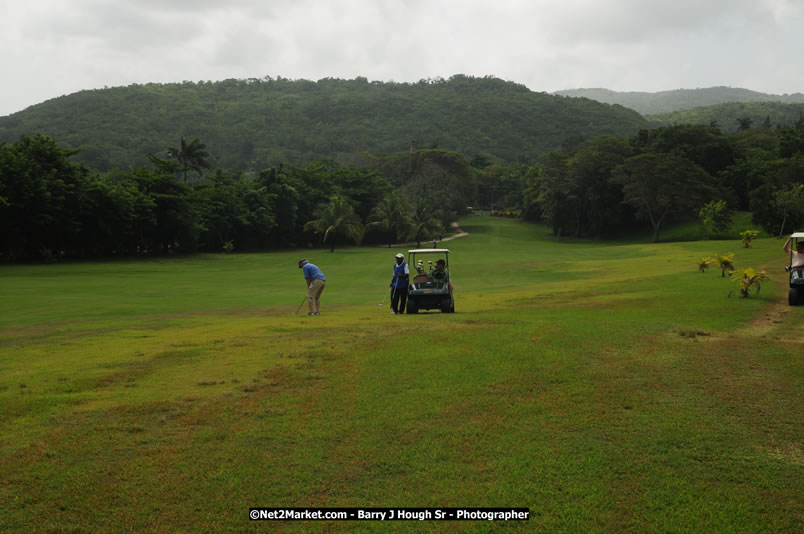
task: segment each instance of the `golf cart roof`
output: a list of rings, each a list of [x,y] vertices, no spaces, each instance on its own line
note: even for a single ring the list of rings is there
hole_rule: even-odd
[[[792,238],[804,238],[804,232],[796,232],[791,235]]]
[[[429,249],[412,249],[408,250],[408,254],[415,253],[413,254],[428,253],[446,253],[446,254],[450,253],[449,249],[448,249],[427,248]]]

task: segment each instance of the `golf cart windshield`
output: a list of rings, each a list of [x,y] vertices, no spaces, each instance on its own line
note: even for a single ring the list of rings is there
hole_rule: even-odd
[[[412,249],[408,251],[408,264],[420,273],[431,270],[439,260],[443,260],[445,264],[445,269],[449,269],[449,249],[433,248],[425,249]]]

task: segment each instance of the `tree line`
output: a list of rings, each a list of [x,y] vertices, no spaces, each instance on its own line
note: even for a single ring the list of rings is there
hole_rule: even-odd
[[[263,250],[307,246],[324,242],[332,248],[337,244],[366,242],[381,243],[404,239],[428,239],[440,233],[457,212],[463,211],[474,193],[475,173],[460,155],[441,150],[423,150],[415,153],[374,158],[373,166],[343,166],[331,161],[316,162],[302,168],[280,164],[252,174],[211,168],[206,147],[198,138],[167,149],[164,159],[149,153],[150,166],[99,173],[92,172],[84,165],[71,160],[76,151],[60,148],[54,139],[42,135],[22,136],[14,144],[0,144],[0,222],[5,230],[0,236],[0,259],[7,261],[142,255],[200,251]],[[389,167],[384,176],[379,169],[384,165]]]
[[[776,235],[804,225],[804,186],[804,120],[800,120],[793,126],[772,128],[747,125],[735,133],[725,134],[716,126],[676,125],[641,131],[632,138],[601,136],[568,144],[564,149],[546,153],[541,157],[538,169],[523,181],[523,218],[550,224],[556,236],[612,237],[636,223],[650,224],[656,242],[663,226],[674,218],[698,214],[712,220],[711,208],[717,207],[723,216],[734,210],[751,211],[755,224]]]
[[[98,173],[73,160],[76,151],[60,147],[54,139],[43,135],[23,136],[13,144],[0,143],[0,220],[5,231],[0,235],[0,257],[3,261],[97,257],[201,251],[263,250],[324,244],[333,248],[346,243],[390,243],[414,240],[420,243],[442,234],[454,217],[466,213],[470,206],[519,213],[523,219],[549,225],[558,239],[565,236],[609,238],[649,225],[656,241],[667,222],[682,216],[698,216],[714,234],[726,227],[734,210],[751,211],[756,224],[776,235],[804,227],[804,120],[791,127],[747,127],[735,133],[724,133],[715,127],[683,125],[644,130],[631,137],[606,136],[568,138],[560,149],[544,153],[536,164],[504,163],[481,153],[468,158],[456,152],[432,148],[385,154],[366,154],[349,166],[326,160],[300,166],[280,164],[253,173],[212,168],[207,147],[197,138],[148,156],[150,165]]]
[[[732,102],[681,110],[661,114],[649,115],[645,117],[657,126],[673,124],[696,124],[718,126],[724,131],[731,132],[743,130],[747,127],[759,126],[763,127],[794,126],[804,115],[804,103],[757,102],[745,103],[736,103]]]

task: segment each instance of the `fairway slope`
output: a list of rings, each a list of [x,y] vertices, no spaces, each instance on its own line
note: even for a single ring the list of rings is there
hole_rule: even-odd
[[[298,253],[208,255],[164,260],[0,267],[0,417],[0,530],[30,532],[169,532],[274,530],[284,532],[375,530],[486,532],[487,522],[418,523],[290,522],[255,524],[246,519],[249,507],[528,507],[531,520],[504,525],[513,531],[564,532],[800,532],[802,528],[802,349],[804,333],[803,309],[785,307],[784,260],[776,240],[758,239],[749,250],[725,241],[650,244],[556,241],[541,227],[487,216],[461,220],[466,236],[449,243],[457,313],[392,316],[383,300],[397,247],[304,251],[328,276],[320,316],[292,315],[304,293],[304,281],[295,264]],[[772,279],[748,299],[734,296],[736,285],[718,271],[698,273],[696,258],[734,251],[738,266],[766,267]]]

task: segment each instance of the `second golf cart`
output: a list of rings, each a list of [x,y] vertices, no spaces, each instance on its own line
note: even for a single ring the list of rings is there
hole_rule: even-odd
[[[408,251],[408,265],[415,269],[416,275],[411,272],[412,278],[408,287],[407,314],[416,314],[420,310],[440,309],[444,313],[453,313],[455,309],[449,270],[449,249],[431,249],[412,249]]]
[[[788,301],[789,305],[794,306],[804,302],[804,267],[792,267],[793,256],[791,253],[790,258],[790,262],[787,268],[789,275],[789,282]],[[790,237],[790,250],[795,251],[799,243],[804,242],[804,232],[795,232]]]

